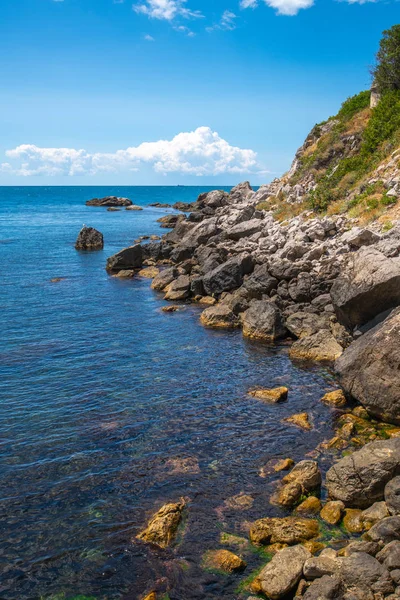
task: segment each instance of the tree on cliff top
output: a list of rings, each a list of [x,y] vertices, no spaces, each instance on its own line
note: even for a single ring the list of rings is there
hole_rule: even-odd
[[[382,94],[387,91],[400,90],[400,25],[394,25],[392,28],[383,32],[383,36],[380,43],[380,47],[376,57],[378,62],[372,72],[375,83]]]

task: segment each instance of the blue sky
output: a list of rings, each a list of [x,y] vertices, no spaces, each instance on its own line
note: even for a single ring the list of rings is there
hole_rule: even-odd
[[[394,0],[369,2],[322,0],[145,0],[1,0],[0,7],[0,185],[43,185],[123,184],[128,185],[233,184],[245,179],[260,185],[287,170],[296,150],[314,124],[336,112],[344,98],[370,86],[369,71],[383,30],[400,21],[400,3]]]

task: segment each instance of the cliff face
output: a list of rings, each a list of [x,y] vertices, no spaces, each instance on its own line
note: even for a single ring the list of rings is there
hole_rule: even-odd
[[[299,214],[302,210],[311,209],[331,215],[346,214],[365,223],[379,218],[388,221],[391,215],[395,218],[399,216],[394,208],[400,196],[400,102],[397,96],[385,99],[374,109],[370,109],[370,92],[363,92],[346,101],[337,115],[314,127],[296,154],[290,170],[280,178],[260,188],[257,194],[261,208],[274,211],[277,218],[281,220]]]

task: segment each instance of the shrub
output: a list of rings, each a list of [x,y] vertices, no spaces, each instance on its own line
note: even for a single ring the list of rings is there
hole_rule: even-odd
[[[343,121],[346,121],[350,119],[357,113],[364,109],[369,107],[370,103],[370,98],[371,94],[370,91],[363,91],[349,98],[343,103],[341,108],[338,114],[338,118]]]
[[[377,106],[373,111],[371,118],[364,132],[364,141],[362,149],[362,153],[371,153],[375,151],[382,142],[389,139],[400,127],[400,90],[385,93]]]
[[[377,65],[372,71],[375,82],[380,92],[383,93],[387,91],[400,90],[400,25],[394,25],[392,28],[383,32],[383,36],[380,43],[380,47],[376,57],[377,59]]]

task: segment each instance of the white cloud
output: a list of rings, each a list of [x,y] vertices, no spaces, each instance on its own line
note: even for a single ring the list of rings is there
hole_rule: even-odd
[[[133,10],[140,14],[144,14],[155,19],[171,21],[180,16],[186,18],[202,18],[203,16],[200,11],[193,11],[187,8],[186,7],[186,0],[144,0],[143,3],[133,5]]]
[[[0,172],[10,173],[22,176],[49,175],[65,175],[69,176],[136,171],[145,165],[149,165],[159,174],[178,173],[198,176],[258,172],[260,168],[257,162],[257,153],[250,149],[244,149],[231,145],[208,127],[199,127],[196,131],[180,133],[170,140],[161,140],[154,142],[148,142],[111,153],[90,153],[83,149],[78,150],[69,148],[42,148],[35,145],[24,144],[6,152],[8,161],[0,166]]]
[[[236,29],[236,23],[237,15],[229,10],[225,10],[223,13],[219,22],[213,25],[206,28],[207,31],[211,32],[217,30],[232,30]]]
[[[151,42],[154,42],[155,40],[156,39],[152,36],[148,34],[145,34],[144,36],[144,40]]]
[[[276,10],[278,14],[282,15],[291,16],[297,15],[300,10],[309,8],[314,5],[314,0],[264,0],[265,4],[270,7]],[[258,6],[258,0],[240,0],[240,7],[244,9],[249,8],[254,8]],[[357,2],[374,1],[376,0],[347,0],[351,2]]]

